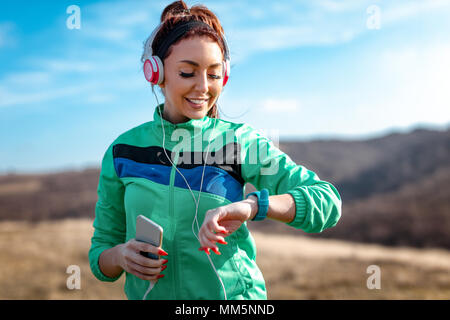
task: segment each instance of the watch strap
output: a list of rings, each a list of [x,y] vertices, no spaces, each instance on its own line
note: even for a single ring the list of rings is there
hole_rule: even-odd
[[[266,218],[269,206],[269,193],[268,191],[265,187],[264,189],[250,193],[246,196],[246,200],[249,196],[253,195],[257,197],[258,199],[258,211],[254,218],[253,217],[252,221],[260,221],[265,219]]]

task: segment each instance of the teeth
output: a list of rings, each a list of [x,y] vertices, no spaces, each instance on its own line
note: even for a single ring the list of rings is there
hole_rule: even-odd
[[[207,100],[202,100],[188,99],[190,101],[196,104],[202,104]]]

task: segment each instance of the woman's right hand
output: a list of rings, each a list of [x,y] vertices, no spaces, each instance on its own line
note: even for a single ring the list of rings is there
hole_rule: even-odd
[[[167,253],[159,247],[156,247],[147,243],[142,242],[132,239],[127,242],[118,246],[118,253],[117,262],[121,268],[143,280],[156,280],[164,276],[164,274],[160,274],[166,267],[167,259],[159,259],[157,260],[145,257],[139,253],[142,251],[152,253],[159,256],[167,256]]]

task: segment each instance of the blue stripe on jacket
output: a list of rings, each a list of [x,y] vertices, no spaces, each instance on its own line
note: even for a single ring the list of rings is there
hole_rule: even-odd
[[[203,180],[202,191],[225,198],[232,202],[240,201],[243,197],[243,190],[242,185],[225,170],[215,167],[206,165],[205,172]],[[145,178],[151,181],[169,186],[170,178],[171,167],[163,165],[141,163],[125,158],[114,158],[114,164],[118,178],[131,177],[136,177]],[[203,171],[203,166],[199,166],[191,169],[177,168],[186,179],[192,190],[200,191],[201,178]],[[188,189],[186,183],[180,174],[176,172],[174,184],[177,187]]]

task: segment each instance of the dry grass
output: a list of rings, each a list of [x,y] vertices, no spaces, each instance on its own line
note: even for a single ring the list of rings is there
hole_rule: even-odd
[[[365,245],[342,241],[311,239],[303,237],[285,236],[254,232],[258,250],[257,261],[266,279],[269,299],[450,299],[450,252],[445,250],[426,250],[406,248],[388,248],[377,245]],[[126,299],[123,291],[124,277],[115,283],[106,283],[96,280],[90,271],[87,254],[90,246],[90,238],[92,234],[92,219],[70,219],[34,224],[23,222],[0,222],[0,299]],[[367,267],[373,264],[381,267],[381,290],[367,290],[366,281],[369,276],[366,272]],[[78,265],[81,269],[81,290],[68,290],[66,284],[68,276],[65,269],[70,265]]]
[[[303,237],[290,237],[258,233],[253,235],[258,246],[257,262],[264,274],[267,284],[269,299],[450,299],[450,252],[446,250],[418,249],[406,248],[390,248],[378,245],[359,244],[350,242],[332,240],[310,239]],[[381,273],[381,289],[368,290],[366,282],[369,275],[366,268],[371,265],[376,265],[380,267]]]
[[[14,195],[18,193],[31,193],[39,191],[41,189],[42,185],[41,181],[37,180],[28,180],[30,181],[17,182],[13,182],[0,184],[0,196],[7,196]]]
[[[25,222],[0,222],[0,299],[126,299],[123,291],[124,277],[115,283],[104,283],[97,280],[90,271],[88,256],[88,251],[90,247],[90,240],[93,231],[91,219],[68,219],[60,221],[43,222],[36,224]],[[81,290],[71,290],[67,289],[66,281],[69,276],[66,272],[68,265],[78,265],[81,270]]]

